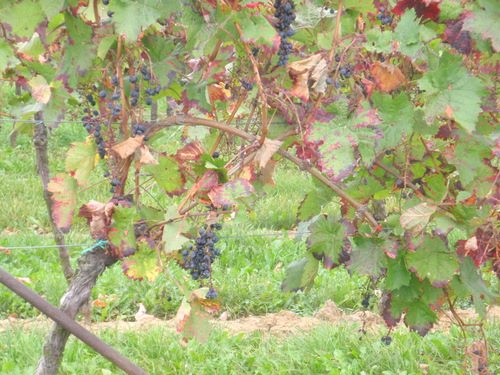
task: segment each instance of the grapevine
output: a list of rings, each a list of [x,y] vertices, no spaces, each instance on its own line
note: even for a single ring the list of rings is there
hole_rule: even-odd
[[[401,1],[395,4],[377,0],[372,2],[276,0],[272,2],[233,1],[159,2],[155,0],[69,1],[47,7],[44,1],[8,1],[0,6],[0,67],[5,81],[30,91],[28,102],[12,101],[12,115],[21,120],[33,115],[55,125],[64,118],[81,121],[88,137],[72,143],[63,170],[54,175],[48,187],[53,201],[52,217],[59,231],[70,232],[74,216],[86,218],[92,239],[108,242],[106,253],[122,263],[125,274],[135,280],[151,280],[178,264],[190,278],[188,286],[175,279],[190,310],[184,311],[178,327],[185,337],[207,337],[188,326],[197,318],[217,311],[224,293],[213,280],[212,267],[220,253],[218,232],[222,223],[245,217],[267,185],[274,185],[274,165],[290,162],[311,175],[315,184],[298,207],[297,223],[308,232],[304,256],[289,265],[281,289],[287,293],[311,288],[320,267],[331,269],[342,267],[378,282],[382,293],[380,313],[390,329],[381,342],[391,345],[390,330],[400,322],[425,337],[437,319],[437,311],[454,308],[455,300],[470,299],[484,319],[487,305],[498,303],[499,298],[490,281],[500,278],[499,177],[500,144],[498,118],[498,54],[500,45],[495,16],[499,5],[493,0],[468,1],[463,7],[455,2]],[[106,202],[79,202],[82,190],[91,190],[90,177],[98,171],[102,182],[111,185]],[[363,309],[374,307],[375,296],[369,290],[360,298]],[[334,213],[326,214],[328,204],[335,204]],[[18,122],[15,130],[27,132]]]

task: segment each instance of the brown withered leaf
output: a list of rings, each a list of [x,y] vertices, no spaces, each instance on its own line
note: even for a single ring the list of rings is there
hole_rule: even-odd
[[[158,165],[158,161],[154,158],[146,145],[142,145],[139,149],[140,153],[140,158],[136,161],[135,165],[136,169],[140,169],[143,165],[147,164]]]
[[[210,100],[213,106],[216,100],[225,102],[231,97],[231,93],[230,90],[225,89],[225,84],[223,83],[221,84],[214,84],[210,85],[207,87]]]
[[[242,178],[251,182],[253,182],[257,179],[257,175],[255,171],[255,166],[251,164],[246,164],[241,170],[238,175],[238,177]]]
[[[268,162],[279,149],[283,143],[282,141],[272,140],[266,138],[260,148],[257,150],[254,161],[257,165],[258,163],[261,168],[264,168]]]
[[[390,92],[396,89],[401,83],[405,82],[405,78],[403,74],[399,68],[391,63],[385,62],[382,63],[377,61],[371,71],[374,78],[381,91],[386,92]]]
[[[288,65],[289,71],[288,70],[290,76],[294,82],[292,89],[290,91],[291,94],[305,101],[309,100],[311,94],[317,94],[324,93],[326,88],[327,68],[327,63],[325,58],[320,53],[307,59],[293,62]]]
[[[267,185],[267,184],[273,187],[275,186],[274,176],[274,172],[277,161],[275,160],[269,160],[265,167],[261,169],[259,176],[259,180],[261,181],[263,185]]]
[[[105,231],[106,223],[110,222],[113,209],[114,205],[112,202],[104,203],[99,202],[92,199],[88,204],[82,206],[79,211],[79,217],[87,218],[87,221],[90,227],[91,236],[96,239],[103,238],[105,235]]]
[[[111,149],[119,155],[122,159],[126,158],[135,153],[136,150],[144,144],[143,137],[145,136],[141,135],[142,136],[131,137],[124,141],[113,146]]]
[[[177,151],[175,156],[178,160],[183,161],[193,161],[198,160],[201,155],[206,151],[203,145],[200,141],[196,140],[196,141],[191,142],[186,145]]]

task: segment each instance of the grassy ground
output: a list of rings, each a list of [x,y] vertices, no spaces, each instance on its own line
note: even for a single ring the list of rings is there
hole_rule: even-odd
[[[433,333],[424,338],[405,332],[395,333],[393,344],[387,347],[380,342],[380,337],[367,335],[361,342],[356,329],[348,327],[320,327],[311,333],[281,340],[260,335],[229,337],[226,333],[216,332],[205,345],[191,341],[186,349],[178,343],[178,336],[160,328],[139,332],[119,333],[115,331],[103,331],[100,336],[153,374],[282,374],[423,374],[420,364],[428,365],[428,374],[459,374],[462,358],[458,331],[453,331],[447,336],[440,333]],[[255,213],[246,224],[227,225],[220,234],[227,237],[221,241],[222,255],[214,266],[214,281],[223,300],[222,311],[227,311],[230,319],[252,314],[257,315],[286,309],[301,315],[312,315],[330,298],[347,313],[360,308],[361,291],[367,281],[364,277],[350,276],[342,269],[331,271],[321,270],[312,290],[305,293],[281,294],[280,287],[286,265],[301,256],[306,245],[284,236],[253,236],[279,230],[294,230],[296,207],[306,192],[314,187],[308,176],[290,167],[277,169],[277,186],[255,204]],[[2,124],[0,131],[0,180],[5,185],[0,191],[0,246],[38,246],[54,244],[35,166],[34,152],[29,136],[19,136],[15,149],[9,146],[10,125]],[[116,264],[100,276],[92,298],[101,294],[116,298],[104,309],[94,307],[93,320],[131,319],[137,311],[139,303],[143,303],[150,314],[160,317],[173,317],[182,297],[172,281],[163,274],[153,283],[131,281],[121,273],[120,265]],[[56,306],[65,290],[65,281],[58,263],[57,249],[13,249],[11,255],[0,253],[0,265],[14,276],[31,278],[31,287]],[[24,331],[17,329],[0,333],[0,374],[32,374],[39,356],[45,330]],[[120,372],[77,340],[69,340],[62,369],[64,374],[112,374]],[[52,132],[49,144],[52,174],[64,170],[64,154],[72,141],[85,140],[85,131],[77,125],[64,124]],[[35,317],[40,313],[5,288],[0,287],[0,319],[14,313],[19,318]],[[83,220],[77,220],[67,238],[68,244],[84,244],[92,242]],[[105,202],[109,197],[108,184],[101,184],[81,195],[80,206],[91,198]],[[70,251],[74,266],[83,248],[73,247]],[[500,337],[499,327],[486,327],[489,337]],[[171,270],[174,277],[183,277],[187,273],[174,266]],[[93,181],[97,183],[105,169],[99,165]]]

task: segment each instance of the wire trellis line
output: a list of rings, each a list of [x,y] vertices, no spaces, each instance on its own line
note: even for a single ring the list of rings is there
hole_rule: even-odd
[[[66,124],[64,123],[73,124],[84,124],[90,122],[94,122],[98,120],[94,119],[89,119],[88,121],[74,120],[44,120],[42,121],[30,119],[22,119],[8,118],[6,119],[0,119],[0,123],[16,122],[31,123],[38,123],[40,122],[50,124]],[[147,121],[141,124],[148,125],[153,125],[158,124],[158,126],[172,127],[181,126],[186,126],[186,124],[160,124],[162,123],[161,119],[156,121]],[[246,121],[241,120],[243,121],[239,122],[233,122],[226,125],[246,125]],[[284,121],[282,122],[274,122],[271,124],[288,124]],[[251,122],[250,125],[255,125],[260,124],[260,122]],[[113,122],[110,124],[120,124],[120,122]]]
[[[39,249],[50,248],[73,247],[87,247],[92,246],[97,244],[93,243],[88,243],[86,244],[79,244],[57,245],[30,246],[20,246],[12,247],[0,246],[0,250],[6,250],[27,249]],[[307,230],[306,232],[287,232],[275,233],[261,234],[245,235],[223,236],[219,236],[219,239],[234,238],[245,238],[258,237],[277,236],[300,235],[310,234]]]

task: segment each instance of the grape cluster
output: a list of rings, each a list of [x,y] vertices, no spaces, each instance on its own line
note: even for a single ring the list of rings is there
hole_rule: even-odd
[[[253,88],[253,84],[246,81],[247,80],[242,80],[241,83],[242,87],[248,91],[251,91]]]
[[[138,124],[134,123],[133,126],[133,134],[136,135],[141,135],[146,134],[147,128],[146,130],[146,126],[142,124]],[[145,141],[148,141],[150,137],[146,136],[144,138]]]
[[[292,0],[288,0],[285,2],[282,0],[277,0],[273,3],[276,10],[274,16],[279,20],[274,25],[278,31],[281,41],[279,48],[278,54],[280,57],[277,66],[283,66],[287,64],[292,48],[292,43],[286,39],[295,35],[295,30],[291,28],[291,25],[296,18],[296,16],[293,12],[295,5]]]
[[[98,154],[102,160],[107,154],[105,147],[104,140],[101,135],[102,127],[99,121],[99,113],[97,110],[93,110],[90,114],[90,110],[86,107],[83,111],[89,114],[84,116],[80,119],[83,121],[83,125],[87,132],[95,137],[96,143],[98,147]]]
[[[215,244],[219,241],[219,237],[214,232],[222,229],[222,225],[218,223],[200,229],[198,238],[195,241],[195,246],[191,245],[186,249],[182,251],[183,258],[186,268],[190,270],[191,277],[195,280],[202,279],[209,279],[211,275],[211,265],[214,261],[216,257],[220,255],[220,249],[215,248]],[[214,298],[217,296],[217,292],[211,287],[206,297],[207,298]]]
[[[369,293],[365,295],[363,301],[362,299],[361,305],[366,309],[368,309],[371,295],[370,293]]]
[[[378,9],[380,13],[377,15],[377,19],[381,21],[382,25],[391,24],[393,20],[389,13],[386,13],[386,8],[382,6],[383,7],[379,7]]]
[[[350,78],[352,75],[354,69],[352,65],[348,64],[350,65],[345,66],[340,68],[340,73],[346,78]]]
[[[91,106],[95,106],[96,104],[96,103],[92,94],[88,94],[86,97],[86,98],[89,102]]]
[[[392,340],[391,336],[387,335],[388,336],[383,336],[381,339],[382,342],[386,342],[385,343],[387,346],[391,344]]]

